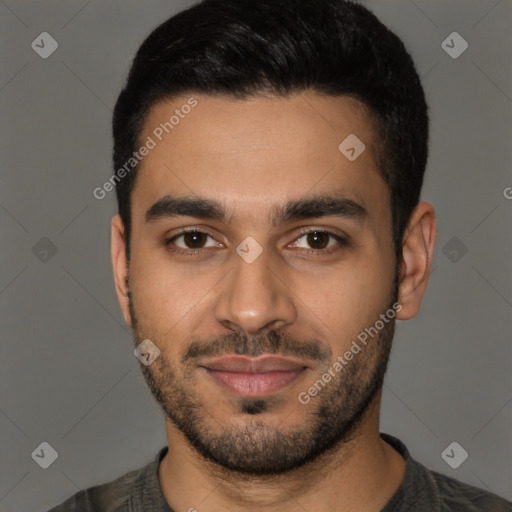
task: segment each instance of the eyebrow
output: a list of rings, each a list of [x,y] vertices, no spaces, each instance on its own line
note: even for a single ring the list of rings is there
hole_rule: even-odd
[[[335,216],[354,220],[361,222],[368,217],[368,212],[365,207],[340,193],[330,195],[317,195],[312,197],[291,201],[282,206],[276,206],[272,209],[271,216],[272,225],[275,226],[289,221]],[[166,195],[153,204],[145,213],[146,223],[152,223],[164,218],[171,218],[181,216],[188,216],[208,220],[215,220],[228,223],[228,213],[222,204],[214,200],[198,197],[173,197]]]

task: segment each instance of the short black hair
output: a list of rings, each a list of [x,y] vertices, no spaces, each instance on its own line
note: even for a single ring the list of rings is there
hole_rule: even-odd
[[[403,234],[413,209],[418,204],[428,154],[429,120],[425,95],[412,59],[401,40],[366,8],[356,2],[344,0],[205,0],[175,15],[156,28],[141,45],[134,59],[125,85],[116,102],[113,119],[114,150],[113,154],[114,172],[123,167],[140,145],[139,136],[149,109],[157,102],[184,94],[222,95],[241,99],[260,94],[286,97],[293,93],[312,91],[329,96],[350,96],[364,103],[372,115],[374,131],[377,135],[378,167],[390,190],[394,241],[397,257],[401,254]],[[131,210],[130,199],[135,182],[137,165],[116,186],[119,213],[125,226],[128,260],[130,256]]]

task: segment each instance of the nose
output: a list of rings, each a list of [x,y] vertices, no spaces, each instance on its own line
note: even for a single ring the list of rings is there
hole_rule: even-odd
[[[265,330],[278,329],[291,324],[296,320],[297,312],[293,299],[293,294],[287,285],[285,273],[279,270],[276,263],[271,262],[268,252],[264,250],[257,259],[249,263],[237,255],[233,253],[233,269],[222,283],[222,287],[215,305],[215,316],[218,322],[232,330],[239,330],[248,334],[253,335]]]

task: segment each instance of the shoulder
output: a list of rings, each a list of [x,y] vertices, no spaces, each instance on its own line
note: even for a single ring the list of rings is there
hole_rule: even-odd
[[[125,512],[128,508],[131,490],[134,483],[144,470],[144,468],[133,470],[114,480],[103,484],[94,486],[78,492],[59,505],[48,511],[49,512]]]
[[[381,433],[381,438],[387,442],[402,455],[406,463],[405,473],[401,484],[395,494],[382,512],[412,511],[417,512],[512,512],[512,503],[491,492],[481,489],[435,471],[429,468],[412,458],[406,446],[398,439],[387,434]]]
[[[429,470],[429,473],[437,488],[442,511],[487,512],[512,512],[512,503],[488,491],[478,488],[442,474]]]

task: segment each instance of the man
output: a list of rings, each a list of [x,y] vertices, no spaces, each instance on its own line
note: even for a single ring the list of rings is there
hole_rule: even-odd
[[[428,283],[436,237],[434,209],[419,198],[427,158],[428,132],[427,103],[414,65],[400,40],[363,7],[341,0],[205,0],[159,26],[140,47],[114,112],[114,176],[120,213],[112,221],[112,257],[117,293],[125,320],[132,327],[144,377],[165,415],[168,444],[151,464],[109,483],[82,491],[51,511],[309,511],[314,512],[511,511],[512,505],[499,497],[434,472],[412,459],[401,441],[378,431],[382,387],[396,321],[415,317]]]

